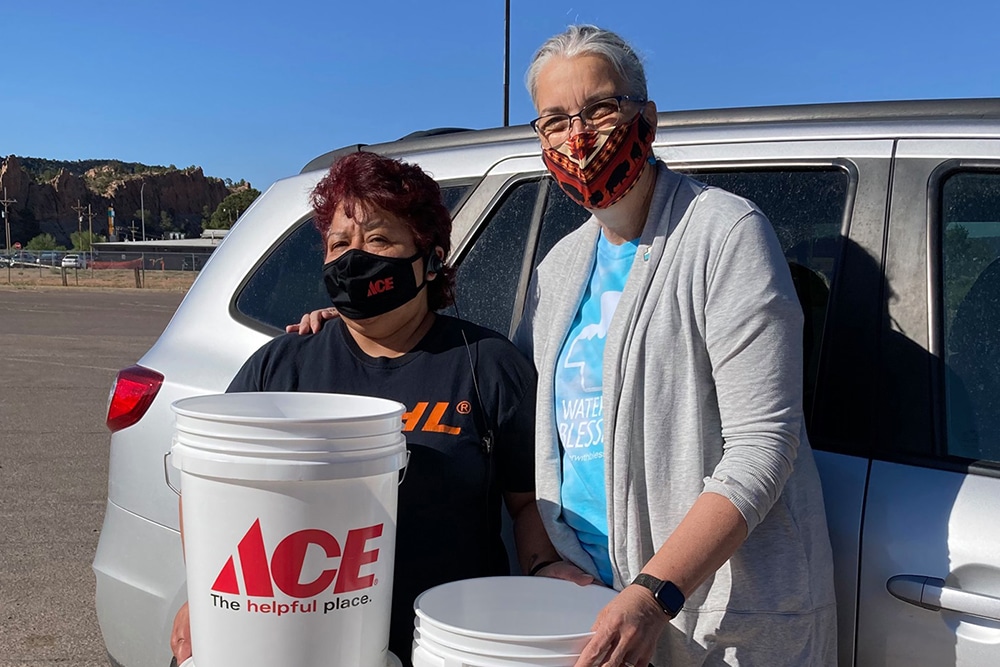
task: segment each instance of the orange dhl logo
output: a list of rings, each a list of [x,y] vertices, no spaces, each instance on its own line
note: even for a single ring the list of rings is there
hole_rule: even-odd
[[[269,557],[265,549],[260,522],[258,518],[237,545],[240,566],[238,571],[233,556],[229,557],[210,589],[215,592],[240,595],[241,589],[238,573],[242,575],[243,589],[248,596],[261,597],[274,597],[274,586],[289,597],[306,598],[318,595],[333,585],[333,592],[337,594],[355,591],[373,586],[375,582],[374,574],[361,574],[362,567],[378,562],[379,548],[369,548],[368,542],[383,535],[383,523],[349,530],[343,546],[332,534],[318,529],[307,529],[294,532],[282,539]],[[312,546],[320,547],[330,561],[339,557],[339,566],[326,569],[311,582],[300,582],[307,550]]]
[[[369,297],[386,292],[394,288],[393,277],[388,277],[384,279],[378,279],[371,282],[369,286],[367,296]]]
[[[419,430],[426,432],[433,432],[451,435],[458,435],[462,432],[460,427],[442,424],[441,420],[450,406],[449,402],[436,402]],[[431,403],[422,401],[417,403],[412,410],[403,414],[402,418],[403,422],[402,432],[410,432],[416,430],[418,425],[424,417]],[[460,401],[455,410],[461,414],[469,414],[471,407],[468,401]]]

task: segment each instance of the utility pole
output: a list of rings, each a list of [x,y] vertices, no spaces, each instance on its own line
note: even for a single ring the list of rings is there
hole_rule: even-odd
[[[509,127],[509,83],[510,61],[510,0],[505,0],[504,41],[505,39],[504,52],[504,70],[503,95],[504,99],[503,104],[503,127]]]
[[[3,217],[5,222],[6,234],[6,252],[9,253],[11,244],[10,233],[10,224],[8,210],[10,204],[16,203],[16,200],[8,199],[6,187],[4,187],[4,196],[0,203],[3,207]],[[11,269],[12,259],[11,257],[7,263],[8,273],[8,284],[11,284]]]
[[[93,272],[93,234],[92,221],[93,215],[90,203],[85,209],[78,200],[77,206],[71,208],[78,213],[78,224],[79,230],[82,236],[82,227],[83,211],[86,210],[87,212],[89,232],[88,245],[88,249],[81,248],[84,254],[85,262],[85,267],[89,267]],[[83,245],[81,238],[81,246]]]
[[[10,204],[16,203],[16,200],[8,199],[6,186],[4,189],[4,196],[0,203],[3,207],[3,217],[5,221],[6,235],[6,251],[9,252],[11,246],[10,229],[10,225],[8,213],[8,209]]]
[[[83,211],[86,210],[80,203],[78,199],[77,205],[71,208],[77,213],[78,217],[78,233],[82,236],[82,227]]]
[[[145,225],[144,218],[144,192],[145,180],[143,179],[140,190],[140,201],[141,221],[142,237],[142,241],[146,241]]]
[[[80,229],[80,233],[83,234],[83,212],[87,211],[87,225],[90,232],[90,239],[88,239],[90,247],[90,251],[93,252],[94,248],[94,215],[90,209],[90,204],[87,204],[86,208],[80,205],[80,200],[78,199],[73,209],[76,213],[77,217],[77,225]]]

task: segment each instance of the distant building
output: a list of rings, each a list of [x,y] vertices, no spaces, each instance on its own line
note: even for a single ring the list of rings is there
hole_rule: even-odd
[[[94,243],[95,262],[120,263],[139,265],[146,269],[179,270],[200,270],[216,247],[220,244],[228,232],[228,229],[210,229],[202,231],[200,238],[188,238],[139,241],[123,241]]]

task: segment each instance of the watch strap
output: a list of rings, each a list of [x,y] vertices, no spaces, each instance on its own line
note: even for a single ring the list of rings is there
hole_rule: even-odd
[[[682,609],[686,598],[676,585],[669,581],[665,581],[641,572],[633,581],[632,584],[641,586],[651,591],[656,601],[664,612],[672,618],[676,616]]]

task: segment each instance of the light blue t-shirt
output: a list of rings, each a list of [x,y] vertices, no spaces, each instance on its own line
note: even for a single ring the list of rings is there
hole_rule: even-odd
[[[555,376],[555,400],[556,420],[563,453],[561,497],[564,520],[576,533],[583,547],[593,559],[603,582],[610,586],[613,578],[608,550],[607,502],[605,486],[602,366],[607,332],[638,248],[638,239],[615,247],[600,233],[594,267],[581,305],[559,355]]]

